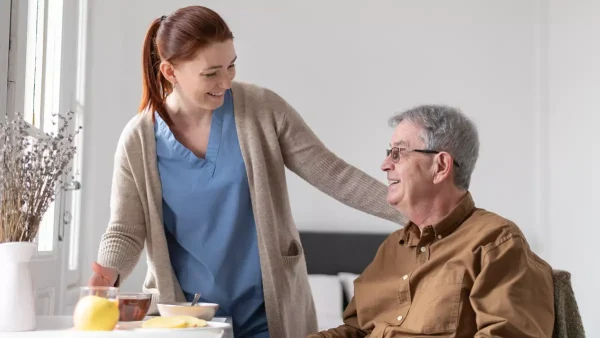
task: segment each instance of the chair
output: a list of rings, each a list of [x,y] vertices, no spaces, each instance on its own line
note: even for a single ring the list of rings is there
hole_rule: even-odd
[[[555,321],[554,325],[553,338],[585,338],[585,333],[579,310],[571,284],[571,275],[569,272],[560,270],[553,270],[553,276],[555,299]]]

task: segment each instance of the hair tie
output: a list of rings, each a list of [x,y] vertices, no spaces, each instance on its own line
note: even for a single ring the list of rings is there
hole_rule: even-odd
[[[167,17],[168,16],[164,15],[162,16],[161,16],[160,20],[161,22],[165,20]]]

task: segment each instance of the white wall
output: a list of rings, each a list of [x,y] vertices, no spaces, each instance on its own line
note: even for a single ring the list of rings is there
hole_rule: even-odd
[[[549,156],[546,160],[549,190],[548,231],[550,238],[550,260],[555,267],[569,270],[572,274],[574,286],[584,318],[588,337],[600,337],[600,325],[594,315],[598,314],[597,306],[600,300],[600,265],[597,260],[600,225],[596,212],[600,206],[600,180],[598,173],[600,166],[598,130],[600,123],[600,45],[598,41],[600,34],[600,2],[594,0],[578,1],[576,5],[564,1],[552,0],[549,7],[548,64],[548,114],[545,122],[548,127]]]
[[[586,82],[586,101],[576,99],[575,75],[569,73],[571,69],[590,70],[561,48],[578,43],[579,48],[590,48],[593,33],[586,31],[587,40],[573,41],[568,33],[538,25],[546,19],[544,8],[534,1],[506,0],[492,2],[470,1],[435,2],[391,1],[354,1],[212,1],[201,2],[223,15],[234,31],[238,56],[238,79],[253,82],[276,90],[298,110],[326,144],[341,157],[382,181],[386,178],[379,169],[391,132],[385,121],[395,112],[423,103],[443,103],[459,106],[478,123],[481,137],[481,156],[473,178],[472,191],[478,205],[502,214],[520,224],[534,247],[542,256],[578,273],[574,276],[579,294],[591,294],[599,278],[578,267],[554,248],[571,247],[569,256],[578,254],[582,242],[594,238],[572,231],[573,240],[561,244],[555,232],[576,223],[582,227],[587,213],[580,213],[578,222],[565,211],[593,204],[579,189],[592,183],[582,174],[577,180],[580,184],[572,185],[570,172],[579,167],[567,159],[593,161],[592,133],[583,134],[590,140],[574,151],[570,146],[579,130],[575,125],[566,139],[558,128],[575,120],[561,120],[566,108],[553,108],[547,115],[548,97],[568,90],[572,95],[560,103],[566,107],[576,106],[576,116],[588,122],[594,82]],[[125,123],[135,114],[140,95],[140,50],[145,31],[151,20],[197,1],[92,0],[89,31],[84,177],[83,181],[84,267],[95,257],[99,239],[108,222],[112,158],[118,137]],[[389,232],[396,229],[395,225],[348,208],[321,193],[291,173],[288,177],[293,211],[299,229],[347,231]],[[124,285],[130,289],[139,289],[144,276],[144,263]],[[591,326],[592,301],[582,297],[583,308],[588,311],[587,324]],[[551,4],[553,18],[567,20],[557,9],[561,1]],[[546,63],[548,35],[553,55]],[[571,21],[573,35],[583,28]],[[546,67],[561,64],[549,74]],[[562,77],[569,77],[573,83],[563,82]],[[564,57],[571,63],[562,67]],[[586,229],[598,232],[591,224]],[[591,56],[583,61],[593,64]],[[581,166],[590,172],[593,166]]]

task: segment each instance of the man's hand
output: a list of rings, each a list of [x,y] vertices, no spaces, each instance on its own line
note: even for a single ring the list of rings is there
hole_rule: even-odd
[[[115,268],[105,267],[93,261],[92,265],[93,273],[88,282],[88,286],[106,286],[111,287],[115,286],[116,280],[117,282],[118,272]]]

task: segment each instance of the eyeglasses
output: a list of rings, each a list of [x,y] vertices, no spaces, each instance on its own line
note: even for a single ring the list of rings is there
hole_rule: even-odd
[[[411,151],[416,152],[428,154],[437,154],[441,152],[439,151],[434,150],[418,149],[410,149],[395,147],[391,148],[393,149],[387,149],[386,152],[386,157],[391,157],[393,163],[397,163],[402,155],[403,155]],[[454,166],[455,164],[457,167],[461,167],[460,166],[456,160],[453,160]]]

